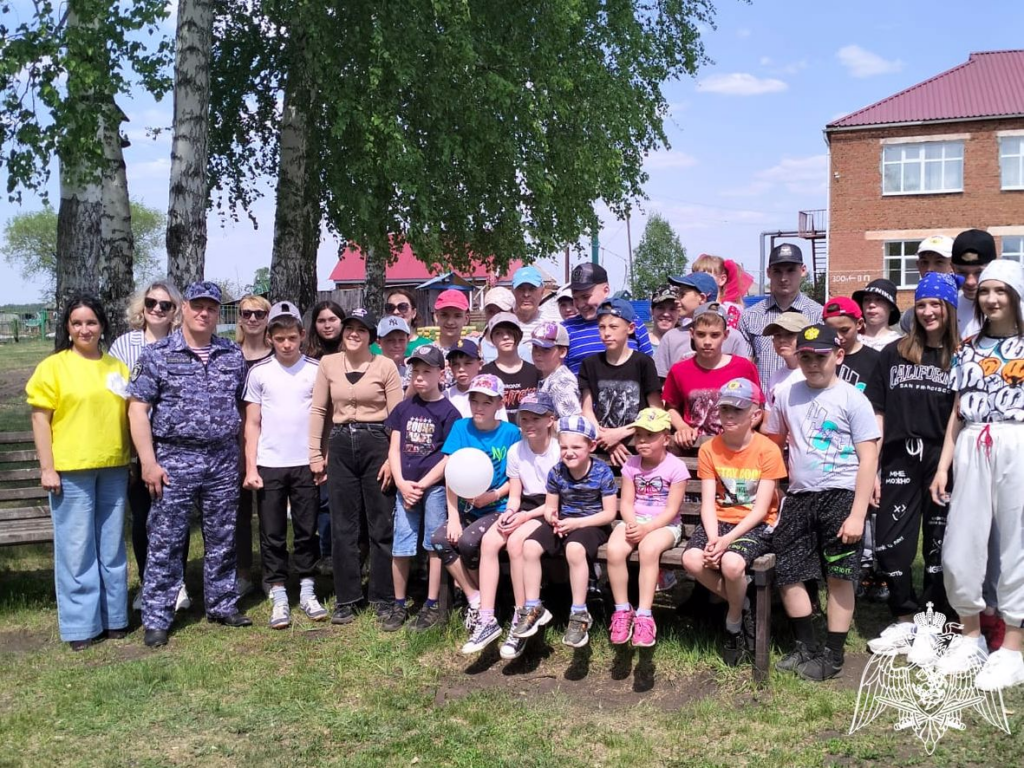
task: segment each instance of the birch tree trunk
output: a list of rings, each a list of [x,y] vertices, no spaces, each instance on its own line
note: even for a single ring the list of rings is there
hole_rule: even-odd
[[[176,42],[174,99],[174,122],[171,155],[170,189],[167,228],[168,275],[181,289],[204,276],[207,235],[206,215],[208,196],[207,176],[210,90],[209,71],[211,56],[214,13],[212,0],[181,0],[178,7]]]
[[[367,308],[374,312],[376,316],[382,317],[385,296],[386,268],[388,263],[389,249],[387,237],[385,236],[381,244],[372,245],[364,250],[365,268],[366,281],[363,294],[363,307]]]
[[[107,313],[110,326],[107,343],[128,330],[125,308],[134,289],[134,238],[123,148],[125,144],[120,133],[120,123],[127,119],[111,98],[101,127],[99,139],[103,148],[105,162],[101,184],[102,215],[101,220],[101,246],[98,265],[99,294]]]

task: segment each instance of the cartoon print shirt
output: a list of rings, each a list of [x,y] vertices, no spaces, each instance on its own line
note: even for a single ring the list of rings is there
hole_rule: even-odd
[[[734,356],[721,368],[709,370],[698,365],[695,358],[689,358],[673,366],[666,379],[662,395],[666,407],[679,411],[687,424],[697,429],[700,436],[714,436],[722,432],[718,409],[718,400],[721,387],[734,378],[745,378],[760,387],[757,369],[748,359]]]
[[[973,343],[963,343],[954,359],[952,371],[953,375],[952,387],[960,396],[959,412],[967,422],[985,423],[1007,421],[1014,422],[1024,422],[1024,337],[1013,337],[1002,339],[980,337]]]
[[[670,489],[673,484],[686,482],[691,477],[684,462],[672,454],[667,454],[664,460],[655,467],[648,469],[643,469],[641,456],[631,456],[622,467],[622,475],[633,481],[635,491],[634,512],[639,523],[649,522],[663,513],[667,504]],[[679,509],[669,525],[678,525],[680,521]]]
[[[799,381],[777,393],[775,407],[770,411],[767,430],[769,434],[788,433],[790,492],[813,492],[834,489],[854,490],[859,463],[855,448],[856,443],[879,439],[880,434],[872,407],[866,396],[845,382],[839,381],[824,389],[813,389],[804,381]]]

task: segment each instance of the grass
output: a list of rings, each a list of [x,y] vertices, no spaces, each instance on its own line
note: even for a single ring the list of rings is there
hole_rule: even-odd
[[[1005,696],[1013,733],[1010,737],[969,716],[965,731],[950,730],[929,757],[911,733],[894,731],[890,714],[849,737],[864,642],[886,623],[882,608],[861,604],[849,645],[849,667],[840,679],[819,686],[773,673],[765,690],[751,686],[749,668],[728,669],[717,659],[718,628],[675,614],[666,598],[658,611],[659,643],[652,652],[615,651],[602,628],[595,629],[588,652],[575,652],[559,644],[560,625],[533,641],[524,659],[506,664],[491,651],[478,660],[457,653],[465,635],[456,617],[444,627],[423,635],[381,633],[368,613],[347,627],[316,626],[299,615],[289,631],[268,630],[269,605],[254,599],[243,604],[257,624],[249,630],[232,630],[204,623],[200,606],[178,619],[169,647],[153,653],[142,646],[141,631],[73,655],[58,639],[50,547],[0,548],[0,708],[0,765],[62,766],[279,765],[410,766],[588,766],[593,765],[736,766],[909,765],[913,766],[1024,765],[1024,691],[1017,689]],[[194,599],[202,596],[202,541],[195,535],[187,580]],[[30,355],[18,362],[31,369]]]

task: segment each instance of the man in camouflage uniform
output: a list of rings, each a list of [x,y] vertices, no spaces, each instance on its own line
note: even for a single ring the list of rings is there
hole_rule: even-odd
[[[200,504],[205,551],[204,566],[205,609],[208,620],[234,627],[251,625],[251,620],[237,611],[235,532],[240,483],[239,438],[241,421],[239,408],[245,377],[245,365],[240,349],[232,342],[215,337],[222,292],[211,282],[196,282],[185,289],[182,328],[143,350],[131,375],[129,414],[132,435],[140,460],[142,477],[154,500],[148,520],[149,544],[143,588],[143,620],[146,646],[164,646],[173,619],[176,590],[183,578],[181,557],[188,530],[188,518],[194,502]]]

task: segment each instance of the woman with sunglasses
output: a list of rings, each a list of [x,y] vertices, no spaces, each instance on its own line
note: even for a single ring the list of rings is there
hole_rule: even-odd
[[[248,294],[239,299],[236,332],[236,340],[242,351],[247,371],[257,363],[271,356],[274,352],[267,335],[268,317],[271,306],[268,300],[260,296]],[[252,522],[255,505],[255,492],[241,488],[236,531],[236,546],[237,568],[236,590],[239,598],[249,594],[254,588],[250,577],[253,563]]]
[[[155,280],[134,294],[126,309],[127,322],[132,330],[116,338],[110,348],[110,354],[124,363],[129,371],[133,370],[143,347],[164,338],[181,324],[181,295],[173,283],[163,280]],[[150,493],[142,479],[137,457],[133,457],[128,488],[128,502],[131,513],[132,546],[138,569],[140,587],[132,604],[132,610],[142,611],[142,581],[145,569],[148,544],[147,523],[152,500]],[[187,610],[192,604],[183,582],[179,587],[174,610]],[[189,543],[186,538],[184,560],[187,564]]]
[[[406,288],[394,288],[388,293],[385,304],[384,309],[386,315],[396,315],[401,317],[408,323],[411,332],[405,351],[405,357],[408,358],[417,347],[430,343],[430,339],[418,335],[417,331],[418,325],[418,316],[415,293],[411,290]],[[383,354],[378,344],[374,343],[371,347],[371,351],[375,354]]]

